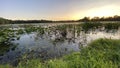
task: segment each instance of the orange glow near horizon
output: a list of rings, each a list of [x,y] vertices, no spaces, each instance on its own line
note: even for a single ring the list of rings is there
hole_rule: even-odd
[[[86,16],[91,18],[96,17],[107,17],[116,15],[120,15],[120,10],[119,6],[113,5],[106,5],[108,6],[97,7],[85,10],[81,11],[78,11],[72,15],[74,17],[71,17],[71,19],[76,20],[80,19]]]

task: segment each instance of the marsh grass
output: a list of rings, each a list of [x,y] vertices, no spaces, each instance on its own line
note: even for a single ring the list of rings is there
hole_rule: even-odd
[[[90,29],[94,29],[98,28],[102,26],[102,23],[90,22],[85,22],[87,23],[82,23],[81,26],[84,31],[89,31]]]
[[[107,24],[103,24],[105,28],[107,31],[112,30],[118,30],[120,27],[120,23],[105,23]]]

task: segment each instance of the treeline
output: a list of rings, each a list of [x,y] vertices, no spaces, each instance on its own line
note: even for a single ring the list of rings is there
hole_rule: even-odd
[[[0,24],[18,24],[31,23],[60,23],[73,22],[77,22],[73,20],[66,20],[64,21],[60,20],[62,21],[58,21],[46,20],[10,20],[2,18],[0,18]]]
[[[92,18],[88,17],[84,17],[83,19],[77,20],[80,21],[84,21],[82,22],[87,21],[120,21],[120,16],[116,15],[112,17],[96,17]]]
[[[49,23],[54,21],[48,20],[12,20],[1,18],[0,19],[0,24],[17,24],[30,23]]]
[[[23,23],[21,24],[26,23],[60,23],[73,22],[83,22],[96,21],[120,21],[120,16],[116,15],[112,17],[96,17],[92,18],[88,17],[84,17],[83,19],[77,20],[73,20],[59,21],[45,20],[10,20],[2,18],[0,18],[0,24],[19,24]]]
[[[12,23],[12,20],[4,19],[5,18],[0,18],[0,24],[8,24]]]
[[[49,23],[54,21],[48,20],[16,20],[11,22],[14,24],[18,24],[16,23],[20,24],[21,22],[21,24],[24,23]]]

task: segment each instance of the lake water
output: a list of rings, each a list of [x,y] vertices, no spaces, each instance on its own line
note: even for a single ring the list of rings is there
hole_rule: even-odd
[[[46,24],[30,24],[30,26],[34,26],[37,27],[41,26],[46,29],[44,29],[44,33],[42,34],[37,31],[35,31],[28,33],[25,32],[25,33],[19,35],[19,39],[13,38],[15,39],[10,42],[16,45],[15,49],[9,48],[9,50],[2,55],[0,57],[0,63],[16,63],[20,58],[24,56],[27,59],[36,58],[40,58],[44,60],[50,59],[53,58],[57,58],[70,53],[80,51],[80,47],[83,46],[85,46],[92,41],[96,39],[102,38],[119,39],[120,39],[120,29],[114,30],[107,30],[103,27],[96,29],[90,30],[86,32],[83,30],[81,29],[80,31],[80,26],[76,26],[80,24],[78,23],[74,23],[76,24],[70,23],[65,24],[61,23],[59,24],[58,22],[57,24],[51,23],[53,24],[48,23]],[[9,29],[17,30],[20,29],[24,30],[24,29],[29,27],[29,26],[23,27],[25,26],[24,24],[18,25],[20,24],[15,24],[13,25],[2,25],[1,27],[3,28],[9,26]]]

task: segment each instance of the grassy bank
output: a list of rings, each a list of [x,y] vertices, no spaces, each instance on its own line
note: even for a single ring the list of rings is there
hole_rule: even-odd
[[[18,68],[119,68],[120,66],[120,40],[104,39],[100,39],[96,40],[90,43],[90,45],[89,43],[87,47],[83,48],[82,48],[80,52],[72,53],[74,54],[67,55],[59,59],[55,59],[49,60],[45,62],[41,62],[39,59],[27,60],[21,61],[17,67]],[[0,65],[0,68],[14,68],[9,65]]]

